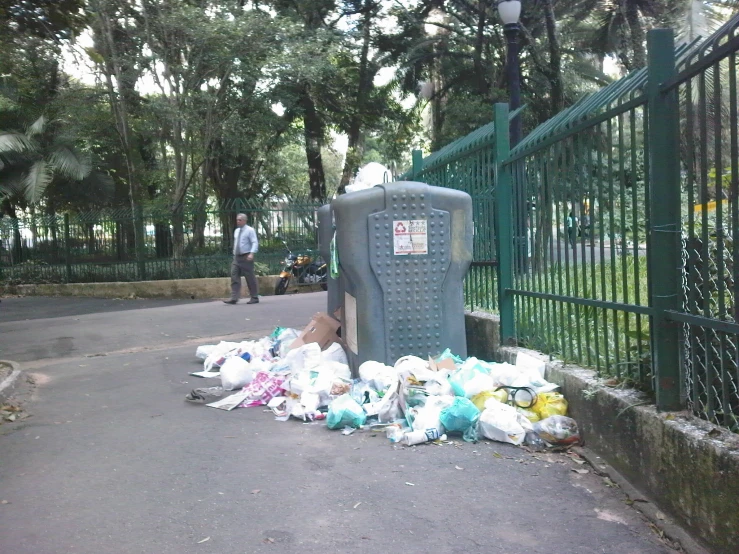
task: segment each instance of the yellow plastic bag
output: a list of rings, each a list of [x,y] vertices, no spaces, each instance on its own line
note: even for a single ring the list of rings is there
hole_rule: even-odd
[[[542,420],[552,416],[557,415],[566,416],[568,405],[567,401],[562,394],[555,392],[539,393],[535,405],[531,408]]]
[[[500,402],[505,404],[508,400],[508,392],[504,389],[496,391],[490,390],[481,392],[473,397],[471,399],[474,405],[482,412],[485,408],[485,402],[490,398],[494,398]]]

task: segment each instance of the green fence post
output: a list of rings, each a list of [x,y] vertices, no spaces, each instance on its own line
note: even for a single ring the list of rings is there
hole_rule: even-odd
[[[70,218],[68,213],[64,213],[64,253],[66,269],[66,280],[68,284],[72,282],[71,248],[70,241]]]
[[[676,87],[665,93],[660,87],[676,74],[673,31],[668,29],[649,30],[648,39],[648,135],[650,194],[650,242],[647,254],[650,274],[650,305],[655,311],[652,321],[652,353],[657,405],[658,410],[669,411],[682,409],[681,392],[681,365],[679,339],[680,333],[678,324],[667,317],[667,310],[679,311],[681,301],[681,253],[680,234],[681,226],[680,203],[681,193],[679,167],[680,163],[678,138],[679,134],[679,113]]]
[[[422,172],[423,166],[423,152],[419,149],[414,149],[412,152],[412,169],[411,171],[413,180],[417,180],[420,176]]]
[[[145,230],[143,214],[143,207],[140,205],[135,205],[134,220],[136,244],[136,259],[138,267],[139,279],[141,281],[146,281],[145,246]]]
[[[494,217],[498,248],[497,253],[498,292],[500,316],[500,340],[503,345],[515,343],[514,299],[510,290],[513,285],[513,266],[512,259],[513,243],[512,222],[513,203],[511,167],[502,165],[509,158],[510,149],[509,126],[509,108],[507,103],[495,103],[494,110],[495,144],[494,161],[495,175],[495,212]]]

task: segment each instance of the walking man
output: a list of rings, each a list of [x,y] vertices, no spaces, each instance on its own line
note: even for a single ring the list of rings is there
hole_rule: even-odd
[[[577,219],[572,211],[570,211],[566,224],[567,224],[567,233],[570,245],[573,249],[576,248],[576,242],[578,234],[578,223]]]
[[[258,286],[254,269],[254,257],[258,249],[258,242],[255,230],[246,224],[246,215],[242,213],[237,215],[234,237],[233,260],[231,268],[231,298],[223,302],[227,304],[236,304],[241,296],[241,277],[244,275],[251,299],[246,304],[255,304],[259,302],[258,293]]]

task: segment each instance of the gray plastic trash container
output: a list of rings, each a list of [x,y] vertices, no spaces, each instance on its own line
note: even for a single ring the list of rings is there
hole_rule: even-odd
[[[346,342],[351,367],[355,372],[360,364],[370,359],[393,365],[400,356],[413,355],[424,357],[438,354],[448,347],[461,357],[466,357],[463,287],[463,280],[471,262],[473,233],[471,197],[466,193],[415,182],[398,182],[379,185],[370,189],[343,195],[332,202],[336,230],[343,309],[342,335]]]
[[[341,305],[341,297],[338,279],[332,278],[330,272],[330,246],[334,231],[334,222],[330,204],[326,204],[317,210],[318,225],[319,249],[322,258],[328,264],[329,270],[327,280],[327,313],[332,316]]]

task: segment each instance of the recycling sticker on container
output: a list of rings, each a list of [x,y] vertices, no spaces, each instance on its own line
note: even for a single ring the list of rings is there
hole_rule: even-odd
[[[427,220],[397,220],[393,222],[394,246],[394,255],[423,255],[428,254],[428,247],[427,224]]]

